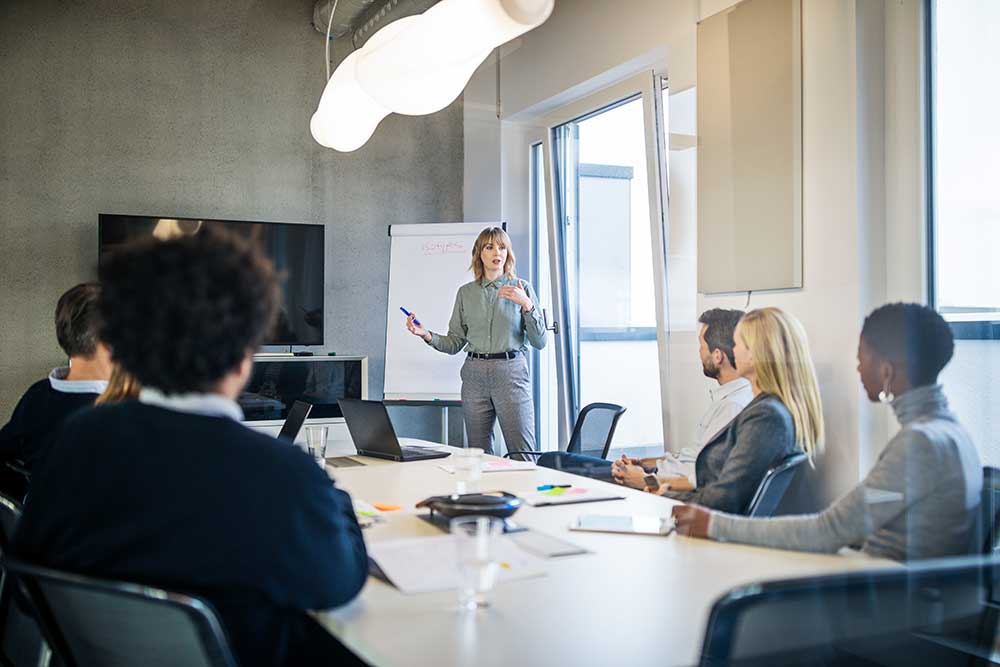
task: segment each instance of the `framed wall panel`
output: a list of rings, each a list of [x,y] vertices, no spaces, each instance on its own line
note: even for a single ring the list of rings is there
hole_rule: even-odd
[[[697,36],[698,216],[698,287],[703,294],[795,288],[802,287],[802,129],[801,0],[745,0],[698,23]]]

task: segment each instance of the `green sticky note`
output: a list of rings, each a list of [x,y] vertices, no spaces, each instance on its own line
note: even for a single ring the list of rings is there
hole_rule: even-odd
[[[553,496],[559,496],[565,493],[568,490],[565,488],[557,487],[543,492],[544,495]]]

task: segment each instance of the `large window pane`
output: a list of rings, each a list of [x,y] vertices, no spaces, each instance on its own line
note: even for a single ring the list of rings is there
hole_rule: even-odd
[[[933,65],[934,171],[934,292],[937,308],[952,324],[957,339],[954,359],[944,372],[943,383],[954,409],[975,440],[985,464],[1000,465],[1000,392],[996,389],[1000,376],[1000,262],[996,259],[1000,241],[1000,129],[996,118],[1000,103],[1000,88],[995,84],[1000,52],[1000,3],[995,0],[935,0],[933,8],[933,37],[935,44]]]
[[[570,315],[573,321],[579,407],[595,402],[613,402],[629,409],[617,428],[615,441],[618,446],[662,445],[662,414],[656,334],[656,321],[642,100],[638,97],[557,129],[558,187],[563,196],[560,210],[564,217],[561,241],[567,262]]]

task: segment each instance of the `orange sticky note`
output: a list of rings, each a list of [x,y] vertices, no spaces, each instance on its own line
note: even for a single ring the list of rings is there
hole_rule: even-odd
[[[380,503],[371,503],[375,508],[381,511],[393,511],[401,509],[401,507],[397,505],[392,505]]]

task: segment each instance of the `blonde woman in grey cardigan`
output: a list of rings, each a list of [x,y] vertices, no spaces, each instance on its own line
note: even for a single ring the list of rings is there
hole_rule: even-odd
[[[967,433],[950,410],[937,377],[953,355],[954,344],[950,328],[937,312],[922,305],[895,303],[878,308],[866,318],[859,341],[858,372],[869,399],[891,405],[902,429],[892,438],[865,479],[819,514],[760,519],[737,517],[693,505],[675,507],[673,513],[679,532],[697,537],[805,551],[835,552],[842,548],[859,546],[867,554],[901,561],[963,554],[976,551],[978,509],[982,484],[982,470],[978,454]]]

